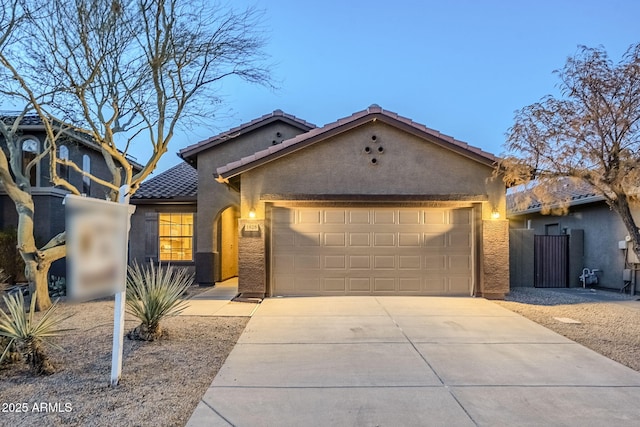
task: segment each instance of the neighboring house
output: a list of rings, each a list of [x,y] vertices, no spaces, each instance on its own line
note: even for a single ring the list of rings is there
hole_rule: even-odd
[[[554,198],[562,201],[554,207],[566,207],[565,211],[552,214],[534,197],[528,197],[521,192],[515,192],[508,196],[508,216],[512,231],[511,246],[512,286],[533,286],[540,277],[535,277],[537,269],[534,264],[534,258],[544,258],[546,249],[544,243],[540,244],[538,251],[534,256],[534,236],[565,236],[568,244],[566,248],[567,268],[566,279],[557,283],[558,287],[575,287],[584,285],[580,279],[583,269],[597,270],[598,286],[618,290],[632,285],[632,276],[623,277],[623,270],[634,268],[625,260],[634,261],[632,251],[625,246],[620,250],[620,244],[628,234],[618,214],[609,208],[603,197],[586,184],[577,184],[568,180],[553,190]],[[640,210],[636,207],[633,211],[635,217],[640,220]],[[560,259],[559,254],[551,254],[556,259]]]
[[[68,191],[50,185],[49,157],[45,156],[31,171],[30,180],[35,207],[34,234],[37,243],[41,245],[56,235],[65,230],[65,217],[63,200]],[[111,175],[106,165],[99,146],[86,135],[70,131],[57,141],[58,156],[72,161],[83,170],[103,179],[110,181]],[[44,125],[38,116],[30,115],[23,119],[19,128],[20,133],[19,140],[22,147],[21,163],[23,168],[43,150],[46,137]],[[58,165],[58,174],[66,179],[87,196],[103,199],[109,194],[109,189],[90,180],[71,168]],[[0,185],[0,229],[16,228],[18,224],[18,216],[14,204]],[[58,276],[65,276],[65,260],[59,260],[52,265],[51,274]],[[16,117],[4,115],[0,119],[12,123]],[[0,135],[0,146],[8,154],[4,139]],[[134,170],[141,171],[141,166],[134,163]]]
[[[193,182],[185,178],[194,172],[182,164],[144,183],[131,202],[138,206],[132,226],[131,257],[194,265],[198,282],[205,285],[237,275],[242,296],[313,295],[474,295],[500,299],[509,291],[508,252],[505,188],[501,180],[492,178],[496,158],[490,154],[374,105],[367,109],[319,128],[279,110],[180,151],[179,155],[197,170],[197,190],[194,201]],[[173,182],[175,189],[163,187]]]

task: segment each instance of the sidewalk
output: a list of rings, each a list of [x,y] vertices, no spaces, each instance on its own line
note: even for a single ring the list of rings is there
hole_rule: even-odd
[[[179,315],[184,316],[221,316],[244,317],[251,317],[259,305],[258,303],[237,302],[231,300],[238,295],[238,278],[233,278],[226,281],[218,283],[212,288],[187,299],[189,306]]]

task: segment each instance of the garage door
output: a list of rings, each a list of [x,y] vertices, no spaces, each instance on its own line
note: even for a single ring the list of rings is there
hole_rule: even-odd
[[[271,262],[272,295],[470,295],[473,285],[472,262],[472,208],[447,209],[421,208],[276,208],[272,209]]]

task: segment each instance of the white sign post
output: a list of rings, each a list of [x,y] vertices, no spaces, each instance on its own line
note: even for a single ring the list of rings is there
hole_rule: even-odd
[[[119,189],[119,203],[92,198],[69,195],[65,197],[67,229],[68,292],[71,299],[81,301],[115,295],[113,348],[112,359],[111,386],[117,385],[121,374],[124,330],[124,317],[126,297],[126,285],[130,218],[136,206],[129,206],[128,185],[124,185]]]
[[[126,280],[127,276],[126,267],[128,259],[128,244],[124,247],[124,251],[123,261],[125,266],[124,270],[124,274],[121,278],[125,287],[115,294],[114,315],[113,350],[112,351],[112,364],[110,385],[114,386],[118,385],[122,369],[123,344],[124,330],[124,320],[126,296]],[[119,198],[118,202],[123,205],[129,205],[129,186],[125,185],[119,188]],[[128,239],[130,227],[130,215],[126,215],[126,242],[128,243]]]

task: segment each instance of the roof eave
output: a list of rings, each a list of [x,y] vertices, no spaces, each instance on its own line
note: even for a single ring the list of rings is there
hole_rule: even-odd
[[[605,201],[604,196],[600,195],[595,195],[593,196],[583,197],[579,199],[573,200],[568,204],[568,207],[572,207]],[[529,214],[538,213],[542,212],[542,206],[537,206],[537,207],[525,209],[520,211],[509,211],[507,215],[509,217],[515,217]],[[559,208],[563,205],[557,203],[548,207],[551,209]]]
[[[276,121],[281,121],[297,128],[305,132],[315,128],[315,126],[309,123],[293,119],[285,115],[272,115],[259,121],[247,125],[243,127],[243,125],[199,142],[189,147],[184,148],[177,153],[182,159],[190,163],[195,162],[194,156],[210,148],[224,143],[251,132]]]
[[[138,205],[151,204],[193,204],[197,203],[197,196],[183,196],[179,197],[164,197],[155,198],[149,197],[135,198],[131,198],[130,203]]]

